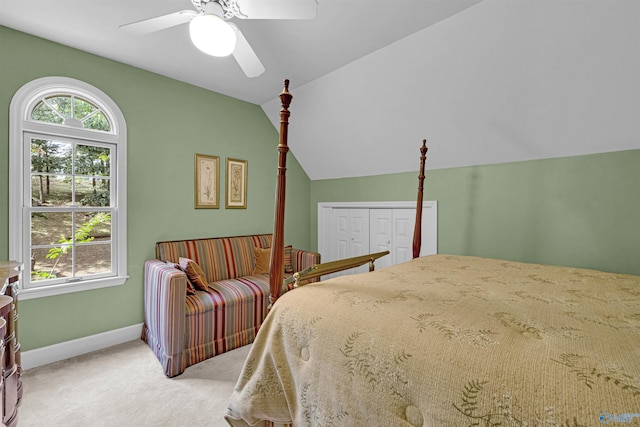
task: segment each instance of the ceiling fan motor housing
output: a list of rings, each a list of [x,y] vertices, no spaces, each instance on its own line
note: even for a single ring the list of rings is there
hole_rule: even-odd
[[[212,13],[226,20],[230,19],[236,16],[246,18],[246,16],[242,14],[236,0],[191,0],[195,9],[202,13]]]

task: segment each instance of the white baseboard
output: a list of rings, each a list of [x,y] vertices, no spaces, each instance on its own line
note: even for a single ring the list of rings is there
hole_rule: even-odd
[[[140,339],[143,325],[144,324],[140,323],[126,327],[94,335],[60,343],[27,351],[21,352],[21,366],[25,370],[88,353],[112,346],[135,340]]]

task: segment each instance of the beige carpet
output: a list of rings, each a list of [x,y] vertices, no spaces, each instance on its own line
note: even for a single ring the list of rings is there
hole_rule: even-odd
[[[137,340],[89,354],[28,370],[23,375],[24,396],[19,408],[19,426],[74,427],[106,426],[110,427],[139,426],[228,426],[223,417],[230,396],[250,346],[243,347],[220,355],[188,368],[183,374],[172,379],[166,378],[156,357],[143,341]]]

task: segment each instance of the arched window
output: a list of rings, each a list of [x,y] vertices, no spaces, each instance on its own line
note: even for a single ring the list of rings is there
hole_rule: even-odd
[[[27,83],[13,97],[10,109],[10,186],[9,203],[10,217],[9,250],[10,258],[23,262],[25,269],[21,286],[21,299],[52,295],[107,286],[123,284],[127,278],[126,253],[126,124],[123,115],[115,103],[99,89],[78,80],[59,77],[47,77]]]

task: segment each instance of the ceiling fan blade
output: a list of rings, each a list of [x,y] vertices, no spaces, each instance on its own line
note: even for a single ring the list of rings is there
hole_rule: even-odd
[[[193,10],[183,10],[181,11],[156,17],[121,25],[118,27],[133,34],[140,35],[147,34],[189,22],[194,17],[199,13]]]
[[[255,53],[242,33],[237,27],[236,25],[231,25],[236,32],[237,36],[236,46],[232,54],[247,77],[251,78],[259,76],[265,71],[265,67]]]
[[[236,16],[243,19],[311,19],[315,18],[317,10],[317,0],[237,0],[237,4],[241,13]]]

